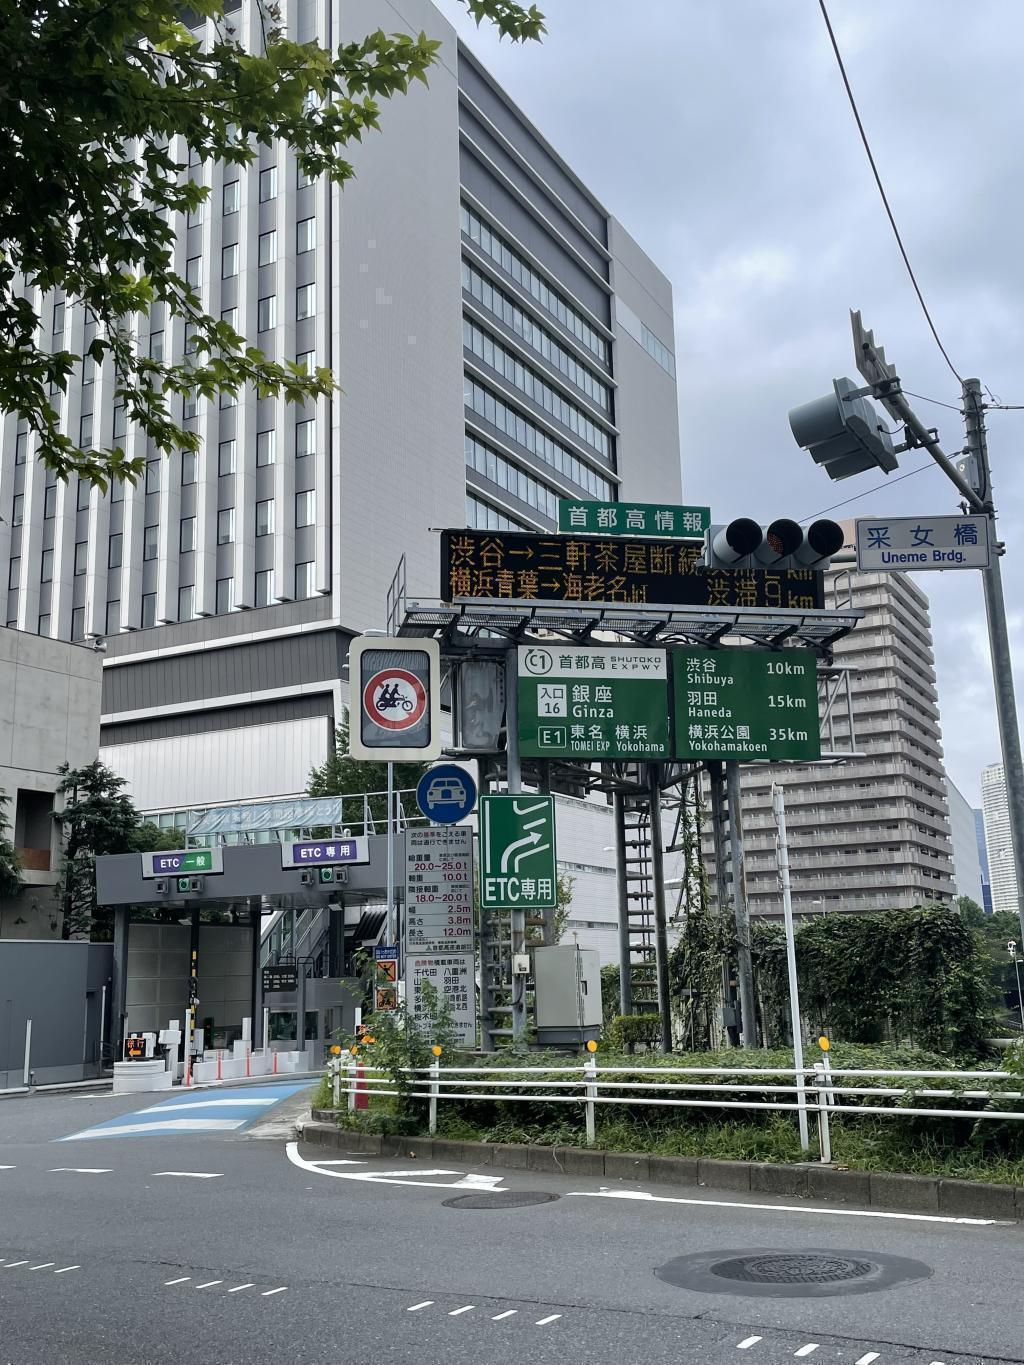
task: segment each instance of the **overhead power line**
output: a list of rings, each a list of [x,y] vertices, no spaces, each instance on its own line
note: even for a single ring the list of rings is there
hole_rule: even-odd
[[[830,512],[847,505],[873,493],[889,488],[895,484],[927,470],[938,468],[934,463],[928,463],[908,472],[867,489],[842,501],[820,510],[810,516],[802,517],[801,522],[811,521]]]
[[[937,346],[950,370],[962,387],[963,380],[953,364],[940,338],[925,301],[913,269],[882,182],[852,90],[845,66],[824,0],[818,0],[819,5],[827,30],[861,139],[884,207],[907,271],[920,305]]]

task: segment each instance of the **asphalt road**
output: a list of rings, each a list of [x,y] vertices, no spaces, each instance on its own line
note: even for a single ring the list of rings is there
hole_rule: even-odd
[[[379,1160],[287,1143],[289,1129],[305,1098],[284,1087],[281,1104],[271,1090],[255,1123],[242,1129],[117,1135],[153,1118],[137,1113],[167,1097],[38,1097],[0,1102],[0,1365],[133,1365],[313,1362],[504,1365],[511,1360],[593,1365],[735,1361],[737,1365],[774,1365],[803,1359],[815,1365],[958,1365],[969,1360],[1024,1360],[1019,1298],[1024,1228],[807,1206],[799,1201],[537,1174],[492,1168],[451,1170],[429,1160]],[[827,1271],[857,1270],[854,1280],[788,1288],[786,1298],[746,1281],[709,1273],[708,1264],[756,1254],[785,1269],[775,1255],[817,1255]],[[446,1207],[444,1201],[491,1190],[557,1195],[545,1203],[503,1209]],[[240,1092],[220,1090],[191,1114],[232,1114]],[[57,1141],[113,1120],[114,1136]]]

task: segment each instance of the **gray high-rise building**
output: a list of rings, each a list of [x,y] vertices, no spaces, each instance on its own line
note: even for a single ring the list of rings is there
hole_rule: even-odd
[[[1017,914],[1019,910],[1019,890],[1013,856],[1010,816],[1003,764],[997,763],[983,768],[981,776],[984,827],[993,910]]]
[[[957,896],[968,896],[983,909],[983,873],[980,859],[974,811],[951,779],[946,776],[946,790],[950,820],[955,892]]]
[[[9,626],[61,638],[105,637],[102,750],[147,811],[301,792],[311,764],[322,761],[346,699],[345,660],[351,634],[385,625],[385,596],[401,555],[410,595],[439,596],[438,527],[463,526],[551,528],[558,498],[681,499],[671,288],[666,278],[468,52],[429,0],[301,0],[286,7],[290,36],[332,47],[378,28],[430,33],[444,43],[428,84],[385,104],[380,133],[350,149],[358,177],[341,192],[323,180],[307,184],[283,143],[262,149],[251,168],[193,164],[188,172],[212,191],[201,212],[178,223],[175,267],[197,287],[207,308],[272,357],[329,366],[339,385],[333,395],[300,408],[245,392],[235,401],[187,400],[182,417],[203,439],[198,457],[161,456],[124,422],[109,370],[85,364],[61,404],[64,430],[102,448],[120,439],[147,463],[144,480],[105,495],[84,485],[56,483],[36,459],[34,440],[14,414],[5,419],[0,467],[0,586]],[[72,301],[39,297],[44,335],[80,354],[89,344],[89,324]],[[142,353],[177,359],[189,345],[182,321],[159,311],[139,322]],[[243,39],[260,42],[259,9],[248,1],[227,7]],[[173,150],[184,166],[190,157],[181,139]]]
[[[753,913],[782,914],[770,786],[775,782],[785,788],[794,913],[808,915],[832,911],[862,912],[911,907],[928,902],[951,903],[954,893],[952,851],[927,597],[906,574],[859,574],[836,568],[826,573],[826,606],[850,606],[866,614],[853,633],[835,645],[835,661],[856,670],[851,681],[855,757],[825,765],[747,765],[743,771],[745,841],[749,905]],[[837,745],[850,749],[849,725],[842,705],[835,707],[833,731]],[[710,867],[710,841],[704,841]]]

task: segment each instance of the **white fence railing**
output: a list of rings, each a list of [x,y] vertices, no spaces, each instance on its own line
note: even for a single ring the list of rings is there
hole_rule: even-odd
[[[580,1066],[432,1066],[403,1072],[407,1085],[400,1093],[388,1071],[342,1055],[329,1064],[335,1108],[345,1096],[349,1110],[365,1107],[372,1095],[423,1099],[429,1101],[429,1132],[436,1132],[438,1103],[454,1101],[481,1100],[567,1104],[583,1110],[588,1144],[596,1140],[596,1106],[617,1105],[801,1113],[816,1117],[821,1162],[831,1162],[830,1116],[885,1116],[1024,1121],[1024,1088],[1010,1089],[1016,1079],[1001,1071],[880,1070],[832,1068],[827,1059],[801,1071],[786,1068],[601,1066],[593,1059]],[[962,1101],[965,1107],[930,1107],[929,1100]],[[1004,1101],[1022,1102],[1021,1110],[983,1107]],[[998,1082],[998,1086],[973,1087],[973,1082]],[[921,1082],[944,1081],[942,1087],[928,1087]]]

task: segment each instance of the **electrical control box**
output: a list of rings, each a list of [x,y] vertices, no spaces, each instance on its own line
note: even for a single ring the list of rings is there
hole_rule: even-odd
[[[602,1018],[600,959],[598,951],[571,946],[538,947],[533,951],[537,1042],[543,1045],[578,1046],[589,1040],[598,1040],[601,1034]]]

